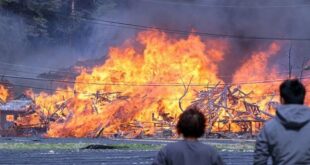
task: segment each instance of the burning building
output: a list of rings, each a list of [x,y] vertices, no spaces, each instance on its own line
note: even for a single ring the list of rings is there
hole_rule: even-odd
[[[10,110],[20,117],[11,117],[16,125],[33,126],[45,125],[47,129],[46,137],[112,137],[175,136],[174,127],[179,115],[189,105],[198,105],[208,119],[208,134],[219,134],[225,136],[231,134],[255,134],[262,127],[263,123],[274,115],[274,107],[279,100],[278,87],[281,81],[289,77],[304,77],[303,81],[310,89],[309,72],[309,64],[304,59],[305,67],[297,66],[310,50],[307,41],[310,28],[305,28],[310,21],[304,21],[309,14],[306,8],[295,7],[306,5],[302,2],[292,5],[291,0],[281,3],[269,1],[259,2],[239,1],[233,2],[217,1],[205,3],[191,0],[179,2],[122,1],[51,1],[47,3],[15,1],[0,3],[4,10],[0,18],[5,28],[0,29],[2,38],[7,39],[1,45],[4,49],[1,62],[2,68],[1,74],[14,82],[13,89],[18,95],[23,89],[32,102],[31,113],[20,113],[21,108],[17,106]],[[0,85],[0,103],[3,107],[22,103],[14,101],[6,85]],[[73,59],[83,61],[72,65]],[[299,74],[300,68],[304,68],[303,74]],[[57,69],[69,65],[73,66],[67,68]],[[306,103],[310,105],[310,100],[308,96]]]
[[[31,100],[12,100],[0,106],[0,124],[1,132],[0,134],[3,136],[13,135],[17,135],[17,125],[15,121],[20,117],[24,116],[29,115],[32,113],[34,113],[34,109],[33,104]]]
[[[277,91],[279,83],[287,76],[279,73],[279,69],[276,65],[268,66],[269,59],[278,55],[281,49],[281,43],[271,42],[266,49],[252,53],[235,72],[231,77],[231,83],[226,83],[219,74],[219,66],[225,59],[226,53],[229,49],[229,43],[222,39],[210,39],[204,40],[194,34],[184,38],[171,37],[163,32],[151,30],[139,33],[136,39],[127,41],[124,45],[110,49],[107,59],[90,70],[86,69],[81,72],[70,86],[56,89],[53,93],[26,91],[27,95],[32,98],[35,105],[35,113],[20,122],[32,125],[46,123],[48,128],[46,136],[51,137],[95,137],[106,136],[133,137],[154,136],[161,132],[168,136],[174,136],[173,128],[179,115],[185,107],[195,104],[204,112],[208,120],[208,133],[215,133],[224,132],[237,133],[244,132],[252,134],[256,134],[265,121],[271,118],[274,113],[274,106],[279,98]],[[63,79],[62,82],[72,83]],[[310,81],[305,81],[309,87]]]
[[[9,99],[10,93],[9,89],[4,85],[0,85],[0,96],[1,100],[0,107],[0,136],[29,136],[36,135],[41,133],[45,133],[47,127],[41,122],[37,122],[34,126],[26,122],[36,113],[36,107],[33,101],[29,98],[23,95],[22,96],[18,98],[13,100]]]
[[[51,119],[47,136],[54,137],[84,137],[118,135],[126,137],[135,137],[139,135],[153,135],[159,130],[171,129],[176,122],[178,115],[182,112],[182,108],[195,103],[200,94],[196,92],[211,88],[222,89],[222,97],[235,97],[235,99],[218,100],[219,93],[213,94],[208,99],[213,101],[213,105],[206,104],[203,109],[207,111],[214,110],[212,106],[217,106],[215,121],[221,124],[213,124],[210,130],[214,130],[224,123],[229,123],[237,121],[237,119],[226,120],[228,113],[227,109],[234,109],[238,112],[245,112],[250,109],[265,111],[268,104],[277,98],[276,91],[278,82],[272,82],[268,87],[264,84],[245,84],[239,87],[239,93],[230,95],[227,93],[223,94],[223,91],[227,92],[226,83],[218,76],[219,72],[218,65],[223,60],[228,47],[227,43],[223,40],[211,40],[203,41],[200,37],[193,35],[181,39],[173,38],[162,32],[150,30],[140,33],[137,37],[137,43],[128,42],[119,48],[111,48],[108,59],[101,65],[96,66],[90,72],[85,70],[77,77],[73,86],[63,89],[57,89],[54,94],[43,93],[37,94],[29,92],[36,104],[46,119]],[[267,64],[269,58],[276,55],[280,49],[280,45],[272,42],[267,50],[254,53],[235,74],[231,86],[236,86],[243,83],[247,80],[251,82],[281,78],[277,73],[276,68],[270,71]],[[231,124],[231,131],[242,131],[238,124]],[[256,115],[249,116],[248,120],[257,121]],[[260,123],[271,116],[263,116]],[[248,96],[239,96],[241,91]],[[249,74],[257,75],[249,78]]]

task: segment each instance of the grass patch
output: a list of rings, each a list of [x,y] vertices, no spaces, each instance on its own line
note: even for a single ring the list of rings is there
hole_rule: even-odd
[[[149,144],[133,143],[127,144],[123,143],[117,144],[99,144],[101,143],[96,144],[92,143],[38,143],[23,143],[19,142],[17,143],[0,143],[0,149],[13,150],[70,150],[91,149],[100,149],[98,150],[107,149],[129,150],[158,150],[164,146],[165,145],[159,144]],[[254,144],[252,143],[206,143],[214,147],[218,150],[220,151],[235,152],[253,152],[254,150]]]
[[[112,149],[133,150],[157,150],[161,148],[163,146],[159,145],[139,144],[140,143],[128,144],[117,144],[109,145],[101,144],[80,143],[0,143],[0,149],[15,150],[69,150],[90,149]],[[94,147],[94,148],[88,146],[97,146],[95,145],[100,145],[99,148]]]
[[[158,150],[163,147],[163,145],[155,144],[146,144],[135,143],[131,144],[118,144],[118,146],[123,147],[128,147],[128,149],[139,150]]]
[[[237,152],[253,152],[255,147],[254,144],[248,143],[235,143],[231,144],[219,143],[207,143],[210,145],[214,147],[219,151]]]
[[[0,143],[0,149],[17,150],[47,150],[56,149],[54,150],[61,149],[78,149],[87,146],[87,144],[83,143]]]

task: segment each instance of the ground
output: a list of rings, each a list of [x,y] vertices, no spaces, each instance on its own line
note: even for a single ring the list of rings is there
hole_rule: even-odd
[[[104,139],[54,139],[32,138],[0,138],[0,164],[54,164],[94,164],[109,165],[144,164],[150,164],[160,148],[166,144],[172,142],[172,140],[162,140],[145,139],[141,140],[119,139],[112,140]],[[243,165],[252,164],[252,160],[254,145],[254,141],[246,140],[203,140],[204,143],[207,143],[217,148],[224,160],[229,165]],[[90,145],[93,147],[102,149],[82,149]]]

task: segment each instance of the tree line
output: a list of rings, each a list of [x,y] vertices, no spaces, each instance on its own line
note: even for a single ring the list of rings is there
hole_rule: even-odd
[[[87,17],[95,15],[104,14],[110,10],[115,8],[121,3],[114,0],[0,0],[0,12],[1,20],[0,24],[2,35],[0,31],[0,36],[4,36],[8,33],[15,33],[19,31],[24,31],[26,35],[24,38],[29,44],[37,45],[51,43],[59,44],[68,43],[81,39],[81,36],[91,32],[91,25],[87,22],[80,20],[79,17]],[[23,28],[15,31],[13,29],[18,27]],[[14,34],[12,36],[14,40]],[[9,40],[8,38],[4,40]]]

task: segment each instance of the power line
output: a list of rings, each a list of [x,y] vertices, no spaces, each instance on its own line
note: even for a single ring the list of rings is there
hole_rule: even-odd
[[[128,28],[138,30],[158,30],[163,31],[167,33],[171,33],[175,34],[186,35],[193,34],[201,36],[218,37],[222,38],[241,39],[265,40],[284,40],[309,41],[310,39],[310,38],[287,37],[277,37],[255,36],[248,36],[229,34],[214,33],[208,32],[188,31],[176,29],[172,29],[153,26],[145,25],[141,25],[129,23],[107,20],[91,17],[80,16],[74,15],[75,16],[69,15],[71,16],[64,15],[60,12],[56,12],[46,11],[57,15],[64,18],[69,18],[75,20],[78,18],[81,20],[98,24],[106,26],[111,26],[123,28]],[[298,5],[276,6],[270,6],[273,7],[310,7],[310,3],[309,5]],[[221,6],[224,7],[243,7],[241,6]],[[244,6],[247,7],[252,7],[250,6]],[[213,7],[217,7],[215,6],[210,6]],[[149,0],[147,1],[151,1],[153,0]]]
[[[93,85],[112,86],[132,86],[141,87],[150,86],[154,87],[159,86],[166,86],[175,87],[184,86],[184,84],[180,83],[146,83],[148,82],[142,83],[132,82],[112,83],[103,83],[91,82],[71,81],[65,80],[49,79],[26,77],[10,75],[0,75],[0,77],[4,78],[7,77],[7,78],[20,79],[37,81],[46,82],[55,82],[73,84],[80,84]],[[275,79],[271,80],[267,80],[248,82],[228,83],[211,84],[207,83],[203,84],[199,83],[193,83],[189,85],[191,86],[197,86],[212,87],[218,85],[223,85],[221,86],[228,85],[249,85],[264,84],[277,83],[285,80],[287,79]],[[310,75],[305,75],[307,76],[302,77],[302,79],[310,79]]]
[[[70,91],[62,89],[56,89],[52,88],[42,87],[27,85],[17,84],[11,83],[7,83],[3,82],[5,83],[0,83],[8,86],[12,86],[24,88],[28,88],[41,90],[50,91],[57,92],[57,91],[62,92],[66,92],[70,93],[75,91]]]
[[[6,68],[0,67],[3,71],[3,72],[6,71],[20,73],[24,73],[34,75],[46,74],[45,73],[39,72],[34,72],[26,70],[19,70],[8,68]],[[234,77],[234,75],[217,75],[218,78],[230,78]],[[288,71],[282,71],[284,72],[279,72],[273,73],[279,75],[285,74],[287,74],[290,72]],[[57,72],[62,73],[75,74],[74,72],[70,72],[58,70],[60,71]],[[8,65],[15,66],[20,66],[22,65],[17,65],[9,63],[5,63]],[[301,71],[303,69],[293,69],[291,70],[295,72],[297,71]],[[35,67],[29,67],[32,68],[41,68],[37,66],[33,66]],[[76,79],[72,79],[73,82]],[[4,63],[5,62],[1,62],[0,60],[0,63]],[[4,75],[5,75],[5,73],[1,74]],[[48,73],[52,73],[50,72],[48,72]],[[52,72],[53,73],[53,70]]]
[[[0,61],[0,64],[4,64],[5,65],[19,67],[31,69],[37,69],[35,70],[41,69],[39,70],[45,69],[47,72],[52,73],[50,72],[59,73],[69,73],[71,74],[75,72],[73,72],[60,70],[55,68],[42,67],[36,66],[31,66],[18,64],[14,64],[6,62]],[[35,73],[41,74],[43,73],[39,73],[37,72]]]
[[[6,62],[0,61],[1,64],[7,65],[11,65],[15,66],[28,68],[37,69],[46,69],[53,70],[53,68],[42,67],[40,66],[41,67],[37,66],[30,66],[28,65],[14,64]]]
[[[80,94],[91,96],[91,95],[95,96],[97,94],[93,93],[89,93],[84,91],[70,90],[61,89],[57,89],[42,87],[33,86],[27,85],[3,83],[3,84],[17,87],[28,88],[42,90],[56,92],[63,92],[67,93]],[[179,101],[179,98],[174,98],[162,97],[158,97],[140,96],[133,96],[129,98],[133,98],[148,99],[158,100],[158,99],[162,100]],[[258,96],[252,96],[246,97],[250,99],[253,98],[258,98],[276,96],[275,94],[264,94],[266,95]],[[195,101],[195,99],[181,99],[184,101]]]
[[[176,2],[171,1],[155,0],[141,0],[139,1],[143,1],[155,3],[172,5],[187,6],[195,6],[211,8],[234,8],[241,9],[239,8],[248,9],[265,9],[282,8],[301,8],[310,7],[310,4],[306,4],[290,5],[278,5],[258,6],[240,5],[213,5],[204,3],[190,2],[192,3]]]
[[[27,71],[17,70],[9,68],[1,68],[0,66],[0,68],[2,71],[3,72],[10,72],[19,73],[23,73],[33,75],[38,75],[42,73],[35,72],[31,72]]]
[[[56,12],[53,13],[61,17],[69,19],[75,19],[77,18],[83,21],[90,22],[105,26],[111,26],[123,28],[127,28],[137,30],[156,30],[161,31],[172,34],[187,35],[194,34],[192,35],[204,36],[221,38],[240,39],[264,40],[273,40],[286,41],[290,40],[301,41],[310,41],[310,38],[305,38],[285,37],[275,37],[255,36],[245,36],[229,34],[212,33],[208,32],[188,31],[183,30],[171,29],[153,26],[145,25],[141,25],[129,23],[107,20],[97,18],[81,16],[65,16]]]

